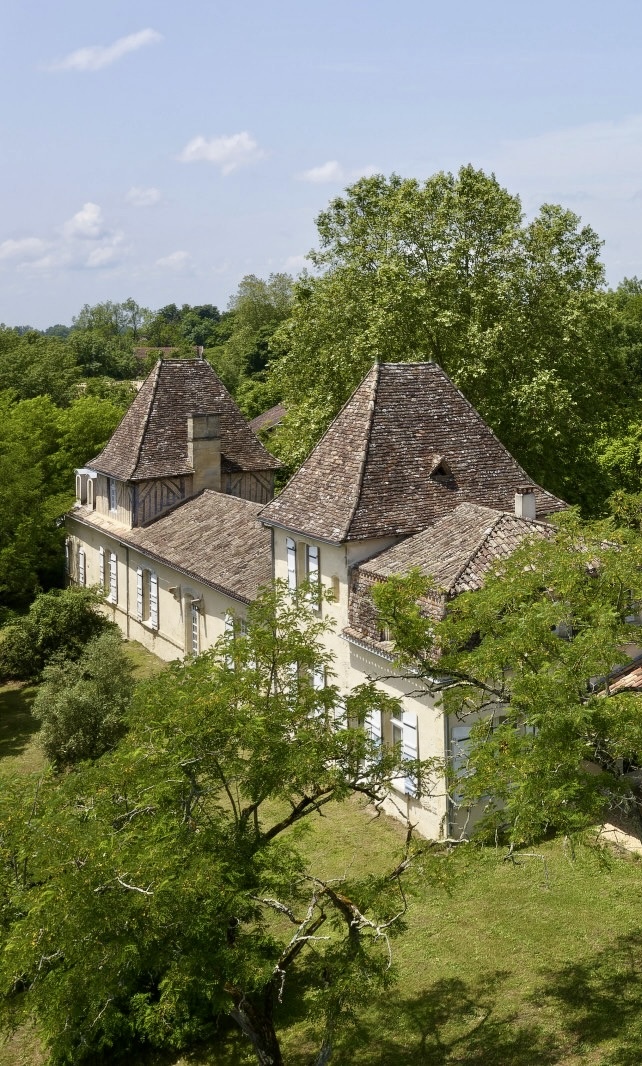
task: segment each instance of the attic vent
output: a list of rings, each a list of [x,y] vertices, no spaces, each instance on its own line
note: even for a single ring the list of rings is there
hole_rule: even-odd
[[[430,477],[436,480],[449,480],[452,476],[452,470],[449,464],[445,458],[441,456],[436,456],[430,473]]]

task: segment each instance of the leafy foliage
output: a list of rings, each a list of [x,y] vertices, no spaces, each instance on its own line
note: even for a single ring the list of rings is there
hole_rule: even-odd
[[[320,249],[308,256],[321,275],[304,277],[296,284],[293,311],[272,342],[281,352],[272,369],[289,415],[280,433],[280,456],[298,465],[374,361],[435,360],[445,369],[529,473],[561,496],[595,506],[593,446],[611,404],[617,404],[622,373],[620,352],[610,342],[611,309],[604,292],[598,237],[571,212],[546,204],[529,224],[524,222],[519,199],[502,188],[495,178],[467,166],[454,175],[440,172],[425,182],[379,175],[359,180],[318,216]]]
[[[37,678],[45,666],[54,658],[76,660],[82,655],[88,643],[107,631],[114,632],[115,626],[98,611],[102,598],[94,589],[72,586],[64,590],[55,589],[37,596],[26,614],[3,629],[0,644],[0,677],[3,681],[8,679],[29,680]]]
[[[53,1064],[92,1061],[101,1050],[126,1054],[134,1044],[184,1048],[199,1039],[214,1039],[221,1016],[230,1016],[250,1040],[259,1063],[282,1062],[275,1022],[283,992],[297,998],[303,987],[291,969],[304,967],[315,993],[298,1004],[326,1021],[318,1063],[329,1061],[335,1028],[390,979],[388,940],[400,926],[405,905],[400,882],[409,854],[389,876],[329,882],[307,867],[293,830],[329,805],[358,793],[377,801],[401,767],[400,751],[380,747],[357,725],[373,707],[391,711],[394,702],[370,684],[355,689],[342,703],[335,686],[314,687],[312,668],[332,665],[322,639],[326,626],[303,600],[293,603],[282,586],[266,592],[251,609],[247,635],[228,636],[217,648],[137,688],[129,720],[130,731],[114,753],[42,787],[38,796],[4,798],[3,870],[7,944],[0,970],[5,1017],[36,1012],[49,1042]],[[427,783],[433,766],[416,763],[412,768],[420,784]]]
[[[55,657],[42,671],[42,682],[33,706],[33,714],[41,723],[39,739],[49,760],[59,769],[86,759],[96,759],[113,748],[125,731],[125,715],[133,690],[132,665],[124,653],[120,635],[109,629],[86,643],[77,659]]]

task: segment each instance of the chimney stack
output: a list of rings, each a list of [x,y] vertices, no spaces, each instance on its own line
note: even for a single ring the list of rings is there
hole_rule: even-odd
[[[195,494],[206,488],[221,492],[221,457],[220,414],[213,412],[198,414],[190,414],[187,418],[187,439],[188,461],[193,469],[193,493]]]
[[[516,517],[534,520],[536,519],[536,502],[534,486],[530,485],[519,486],[515,494],[515,513]]]

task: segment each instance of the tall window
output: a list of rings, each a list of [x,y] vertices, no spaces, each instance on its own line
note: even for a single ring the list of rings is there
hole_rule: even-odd
[[[306,579],[312,587],[310,598],[311,606],[320,607],[320,589],[319,585],[320,569],[320,555],[318,546],[306,544],[305,549],[305,557]]]
[[[117,512],[117,484],[116,480],[112,478],[108,478],[109,496],[109,504],[110,512]]]
[[[146,622],[152,629],[158,629],[159,625],[158,596],[158,577],[154,571],[141,567],[137,567],[137,616],[139,621]]]
[[[288,588],[292,591],[296,591],[296,545],[293,539],[287,537],[286,542],[287,568],[287,578]]]
[[[105,591],[105,579],[106,575],[105,566],[105,550],[103,546],[99,546],[99,583],[101,591]]]
[[[417,715],[411,712],[400,711],[391,720],[392,743],[400,745],[403,759],[410,761],[418,758],[417,722]],[[404,777],[397,779],[398,787],[408,795],[413,796],[417,794],[417,780],[409,774]]]
[[[109,590],[108,601],[114,604],[118,602],[118,583],[117,560],[116,553],[110,552],[109,563]]]
[[[191,609],[191,654],[198,655],[200,651],[200,607],[198,602],[192,600]]]
[[[78,549],[78,581],[79,585],[84,586],[86,585],[86,558],[84,548],[80,547]]]

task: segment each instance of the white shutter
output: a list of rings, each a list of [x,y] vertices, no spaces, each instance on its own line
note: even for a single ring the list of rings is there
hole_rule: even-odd
[[[313,690],[318,691],[325,689],[325,667],[322,665],[318,665],[313,668],[311,681]],[[323,706],[316,706],[312,712],[312,717],[320,717],[325,713]]]
[[[143,578],[144,576],[143,568],[139,566],[137,570],[136,600],[137,606],[137,617],[139,621],[143,621],[144,607]]]
[[[71,541],[68,536],[65,540],[65,574],[67,578],[69,578],[70,570],[70,561],[71,545]]]
[[[296,546],[294,541],[290,538],[286,538],[287,570],[287,578],[288,588],[292,591],[296,590]]]
[[[402,752],[404,759],[414,760],[418,759],[417,716],[415,713],[403,711],[403,729]],[[417,783],[415,778],[411,776],[405,776],[404,790],[407,794],[412,796],[416,795],[417,787]]]
[[[198,655],[200,651],[200,615],[199,604],[196,602],[192,602],[191,607],[191,651],[193,655]]]
[[[99,584],[102,592],[104,592],[105,586],[105,550],[103,546],[99,546]]]
[[[451,732],[450,754],[451,762],[451,766],[457,778],[462,779],[468,776],[468,757],[470,746],[469,740],[470,736],[470,727],[465,725],[452,727]],[[453,798],[458,801],[462,798],[460,793],[455,790]]]
[[[370,710],[366,716],[365,721],[365,728],[372,741],[380,747],[382,742],[383,735],[382,720],[382,713],[380,709]]]
[[[86,563],[85,552],[83,548],[79,546],[78,553],[78,568],[79,584],[84,587],[86,583]]]
[[[118,599],[117,559],[116,553],[110,552],[109,569],[109,600],[113,603],[117,603]]]
[[[156,573],[152,571],[150,574],[150,624],[152,628],[157,629],[159,628],[158,596],[158,578]]]

